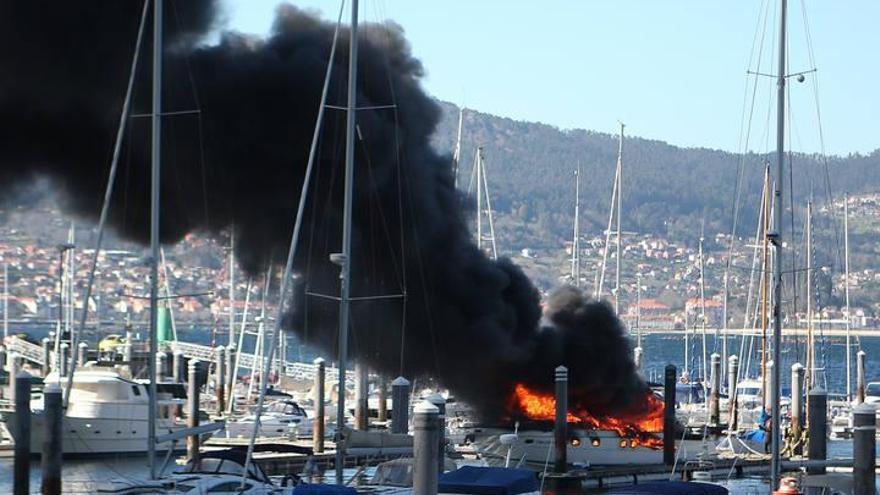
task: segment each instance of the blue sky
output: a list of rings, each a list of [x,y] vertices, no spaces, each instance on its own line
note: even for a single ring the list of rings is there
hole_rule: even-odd
[[[425,89],[434,96],[489,113],[522,120],[538,121],[564,128],[582,128],[615,133],[618,119],[627,123],[627,133],[690,147],[740,150],[745,88],[755,82],[745,76],[748,68],[756,69],[753,41],[764,32],[761,72],[775,72],[776,0],[731,0],[724,2],[689,0],[361,0],[361,18],[367,22],[391,19],[403,26],[414,53],[426,67]],[[821,151],[814,94],[817,87],[826,150],[832,154],[865,153],[880,147],[880,79],[880,31],[874,26],[880,17],[880,2],[873,0],[790,0],[790,73],[810,69],[803,17],[805,5],[817,70],[801,84],[791,83],[792,149],[810,152]],[[267,33],[278,0],[224,0],[229,27],[246,33]],[[749,147],[762,152],[775,146],[767,118],[772,124],[774,81],[758,76]],[[291,3],[320,11],[324,18],[335,18],[340,3],[335,0],[302,0]]]

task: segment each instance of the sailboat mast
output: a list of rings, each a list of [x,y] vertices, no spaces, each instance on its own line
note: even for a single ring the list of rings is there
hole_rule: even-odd
[[[761,364],[762,396],[765,409],[770,397],[768,393],[767,380],[767,357],[768,349],[767,342],[769,283],[768,269],[769,263],[769,219],[771,212],[771,208],[769,199],[770,191],[770,175],[769,164],[765,169],[764,195],[763,197],[762,238],[761,293]]]
[[[579,241],[579,178],[580,166],[575,171],[575,183],[576,187],[575,196],[575,207],[574,224],[571,267],[571,275],[575,287],[579,287],[580,283]]]
[[[3,311],[4,315],[3,320],[3,332],[4,340],[8,335],[8,301],[9,297],[8,282],[8,263],[4,263],[3,274]]]
[[[623,148],[624,130],[625,124],[620,122],[619,148],[618,152],[617,171],[617,202],[616,207],[617,211],[616,226],[616,251],[615,311],[619,316],[620,312],[620,306],[621,288],[620,284],[621,270],[621,260],[623,252],[621,242],[621,215],[622,211],[621,207],[622,189],[622,170]]]
[[[708,385],[709,381],[707,338],[707,332],[706,328],[707,324],[705,305],[704,261],[703,252],[704,237],[700,236],[698,251],[700,284],[700,312],[702,347],[702,359],[703,383]]]
[[[846,334],[846,394],[848,402],[852,400],[852,369],[851,365],[852,361],[851,322],[851,318],[849,280],[850,269],[849,264],[849,232],[848,221],[849,217],[848,206],[848,195],[845,195],[844,202],[844,241],[845,247],[844,252],[845,276],[844,285],[846,312],[846,322],[845,324]]]
[[[228,266],[229,278],[229,319],[228,342],[228,346],[232,346],[236,343],[235,336],[235,299],[234,270],[235,266],[234,249],[234,225],[230,232],[230,249]]]
[[[151,184],[150,241],[150,318],[149,353],[147,360],[149,387],[148,430],[148,455],[151,479],[157,479],[156,463],[156,438],[157,404],[156,365],[158,318],[158,263],[160,255],[159,237],[161,144],[162,50],[162,14],[163,0],[153,0],[154,13],[152,103]]]
[[[806,310],[807,324],[807,363],[806,384],[808,389],[816,382],[815,367],[815,346],[813,332],[813,293],[812,252],[812,200],[807,203],[806,245],[806,294],[807,306]]]
[[[351,261],[351,241],[353,198],[355,137],[357,104],[358,10],[358,0],[351,0],[351,14],[346,131],[345,169],[341,280],[340,285],[340,305],[338,355],[338,385],[339,389],[337,404],[337,436],[341,434],[345,425],[345,389],[348,352]],[[341,484],[343,479],[342,473],[345,455],[343,442],[336,441],[335,471],[337,482]]]
[[[482,251],[483,247],[482,224],[482,201],[483,187],[482,182],[483,178],[482,169],[483,165],[482,160],[482,147],[477,147],[476,166],[477,187],[476,189],[477,195],[477,227],[476,236],[478,248]]]
[[[780,410],[780,383],[782,327],[782,237],[783,201],[782,191],[784,180],[785,128],[786,42],[786,28],[787,0],[780,0],[779,50],[777,76],[777,119],[776,182],[774,192],[775,207],[773,240],[774,252],[773,267],[774,289],[773,312],[773,358],[774,362],[772,378],[772,409],[771,414],[773,425],[771,432],[771,491],[777,484],[780,473],[781,421]]]
[[[459,107],[459,115],[457,132],[453,156],[453,165],[454,185],[457,190],[458,187],[458,181],[459,169],[461,154],[461,141],[463,122],[463,107]]]

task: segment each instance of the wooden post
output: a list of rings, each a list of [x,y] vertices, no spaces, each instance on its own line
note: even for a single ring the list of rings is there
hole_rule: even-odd
[[[315,413],[313,421],[313,453],[319,454],[324,452],[325,420],[325,372],[326,374],[325,361],[321,358],[314,359],[315,368],[314,391],[314,409]]]
[[[791,417],[791,434],[795,444],[794,453],[798,455],[802,454],[802,445],[799,440],[802,434],[803,418],[803,382],[805,374],[804,367],[799,363],[794,363],[791,368],[791,401],[790,405]]]
[[[392,383],[392,433],[408,433],[409,425],[410,382],[401,376],[395,379]]]
[[[195,358],[188,363],[188,384],[187,425],[190,429],[199,426],[199,397],[200,391],[198,377],[201,362]],[[187,437],[187,459],[197,465],[200,459],[199,440],[199,435],[191,435]]]
[[[44,378],[51,372],[52,362],[51,354],[52,348],[52,341],[47,337],[42,339],[41,343],[42,347],[42,355],[43,359],[42,374]]]
[[[825,461],[827,458],[827,392],[818,385],[811,390],[809,396],[808,409],[809,425],[808,423],[809,433],[808,456],[809,460],[816,460]],[[807,474],[825,474],[825,468],[823,467],[807,467]]]
[[[84,342],[80,342],[77,347],[77,367],[84,367],[88,360],[88,343]]]
[[[65,342],[60,344],[59,349],[60,356],[59,357],[59,377],[66,377],[68,374],[69,367],[70,351],[69,344]]]
[[[677,372],[675,365],[666,365],[665,371],[664,392],[664,424],[663,439],[664,463],[667,465],[673,465],[675,461],[676,419],[675,415]]]
[[[165,352],[157,352],[155,356],[156,362],[156,379],[161,382],[164,381],[167,376],[166,372],[167,366],[167,361],[168,357]]]
[[[223,415],[225,409],[226,375],[225,366],[226,362],[225,351],[225,346],[219,346],[215,348],[215,393],[217,409],[217,414]]]
[[[369,419],[368,397],[369,393],[368,368],[363,364],[359,362],[355,365],[356,382],[355,385],[355,394],[356,398],[355,409],[355,429],[365,431],[368,429]]]
[[[446,399],[440,394],[435,393],[426,398],[426,400],[432,403],[438,410],[438,434],[439,454],[438,463],[439,473],[443,473],[445,469],[445,458],[446,436],[445,432],[446,426]]]
[[[875,472],[876,452],[876,410],[874,405],[862,403],[853,408],[853,477],[854,483],[853,495],[876,495],[876,476]]]
[[[858,405],[864,403],[865,397],[865,390],[866,386],[865,379],[865,365],[866,353],[861,350],[857,352],[856,359],[857,368],[856,371],[857,376],[856,393],[856,401]]]
[[[728,387],[729,407],[728,430],[735,432],[738,426],[737,384],[739,367],[739,358],[735,355],[731,355],[728,359]]]
[[[41,462],[42,479],[41,490],[41,495],[61,495],[62,481],[61,477],[63,445],[62,446],[63,426],[62,394],[61,387],[57,384],[53,383],[46,386],[44,390],[44,412],[43,416],[44,422]]]
[[[175,383],[183,383],[186,372],[186,360],[183,352],[179,350],[175,350],[173,354],[172,361],[172,378]]]
[[[16,404],[16,395],[17,391],[16,384],[16,379],[18,375],[22,370],[22,359],[20,355],[16,353],[11,353],[8,360],[9,368],[9,382],[8,386],[9,390],[9,398],[11,403]]]
[[[557,473],[563,473],[567,471],[567,448],[568,444],[567,425],[568,395],[568,370],[565,366],[560,366],[555,369],[555,412],[554,435],[555,456],[554,459],[554,471]]]
[[[720,425],[720,391],[722,379],[722,369],[721,356],[716,353],[712,353],[710,358],[711,368],[710,382],[711,382],[709,409],[710,417],[710,425],[715,426]]]
[[[428,401],[423,401],[414,408],[414,454],[413,477],[413,495],[437,495],[438,487],[438,462],[436,458],[438,451],[439,409]]]
[[[226,396],[227,408],[234,404],[234,395],[235,391],[234,389],[237,372],[236,366],[236,350],[235,346],[231,345],[226,348],[226,363],[225,367],[226,375]],[[230,408],[231,414],[233,412]]]
[[[14,438],[13,495],[29,495],[30,489],[31,425],[31,410],[30,406],[31,384],[31,375],[25,371],[21,370],[12,376],[11,387],[15,390],[14,399],[15,420],[11,432]]]
[[[384,375],[380,375],[378,378],[378,416],[377,420],[380,422],[386,423],[388,419],[387,399],[387,383]]]

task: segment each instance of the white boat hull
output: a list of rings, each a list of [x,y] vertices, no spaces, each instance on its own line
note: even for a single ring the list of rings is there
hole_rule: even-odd
[[[73,454],[100,455],[120,453],[144,453],[147,449],[148,423],[146,419],[119,418],[69,417],[64,417],[62,443],[64,455]],[[45,428],[42,411],[34,411],[31,416],[31,452],[35,454],[42,453],[43,435]],[[161,435],[182,429],[184,425],[179,423],[173,424],[160,418],[157,422],[157,434]],[[3,416],[8,430],[14,423],[15,412],[4,412]],[[160,445],[159,449],[167,449],[170,445]],[[185,446],[181,443],[177,448],[181,449]]]
[[[663,451],[634,444],[631,440],[622,438],[614,431],[590,431],[577,429],[570,432],[569,437],[579,439],[574,442],[570,441],[567,448],[567,463],[577,466],[644,465],[662,463]],[[518,431],[516,441],[510,444],[501,444],[500,435],[512,433],[508,430],[483,429],[481,433],[474,435],[474,443],[478,451],[489,465],[504,465],[509,461],[510,466],[520,465],[534,468],[543,469],[548,460],[553,461],[553,431]]]

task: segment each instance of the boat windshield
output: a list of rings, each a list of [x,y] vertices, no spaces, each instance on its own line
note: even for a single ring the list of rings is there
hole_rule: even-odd
[[[297,415],[306,416],[305,412],[297,403],[289,401],[282,402],[276,402],[268,405],[265,409],[267,412],[284,414],[289,415]]]
[[[758,387],[739,387],[737,390],[737,394],[743,396],[757,396],[761,394],[761,389]]]
[[[380,464],[370,482],[371,484],[378,485],[405,487],[412,486],[412,475],[413,463],[408,459],[390,461]]]
[[[873,396],[880,396],[880,382],[872,382],[867,385],[866,390],[866,395]]]
[[[202,459],[197,463],[189,462],[176,474],[223,474],[237,476],[241,476],[243,471],[243,465],[235,460],[224,457],[209,457]],[[247,477],[259,481],[268,481],[268,478],[259,466],[252,462],[248,469]]]

